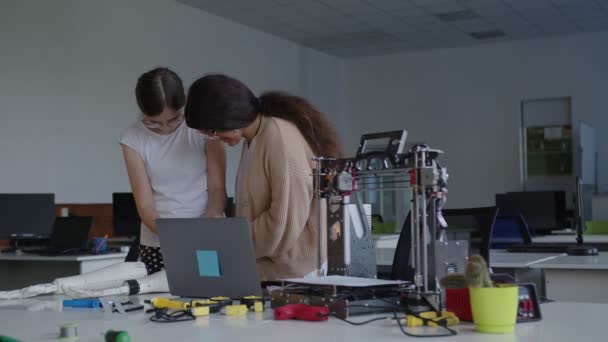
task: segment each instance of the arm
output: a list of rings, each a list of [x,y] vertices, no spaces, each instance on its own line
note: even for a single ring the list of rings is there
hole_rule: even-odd
[[[144,162],[140,155],[133,149],[125,145],[121,145],[124,157],[129,179],[137,208],[138,213],[143,222],[152,232],[157,233],[157,230],[155,220],[159,217],[156,211],[153,194],[148,176],[146,171]]]
[[[205,154],[206,152],[208,179],[207,177],[208,199],[206,213],[206,217],[223,217],[225,208],[226,196],[225,178],[226,172],[226,153],[224,144],[220,141],[207,141],[205,147]]]
[[[284,142],[279,137],[275,137],[266,144],[267,150],[264,157],[265,172],[269,180],[271,193],[270,207],[253,220],[252,227],[255,252],[257,258],[274,256],[282,254],[294,247],[303,230],[309,218],[311,202],[313,198],[311,170],[305,153],[288,153]]]

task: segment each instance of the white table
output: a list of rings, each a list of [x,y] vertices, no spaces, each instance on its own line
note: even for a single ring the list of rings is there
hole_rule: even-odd
[[[548,298],[560,301],[571,301],[597,303],[608,303],[608,252],[601,252],[596,256],[560,256],[560,257],[542,261],[528,266],[533,269],[542,269],[544,273],[546,286],[546,293]]]
[[[563,234],[561,235],[547,235],[535,237],[532,238],[533,243],[550,244],[576,244],[576,235],[569,235]],[[583,239],[584,243],[592,244],[608,244],[608,235],[583,235]]]
[[[562,254],[548,253],[509,253],[505,251],[497,250],[492,250],[491,252],[490,259],[491,267],[508,268],[523,268],[527,267],[533,263],[543,261],[547,258],[551,259],[559,256]],[[375,235],[374,239],[376,251],[376,263],[380,266],[388,266],[392,265],[394,256],[398,241],[399,235]]]
[[[532,265],[557,258],[566,254],[542,253],[512,253],[501,250],[490,250],[490,259],[491,267],[502,268],[527,268]]]
[[[117,263],[124,261],[127,253],[111,253],[95,255],[79,255],[43,256],[32,254],[19,254],[2,252],[0,256],[0,290],[8,290],[20,288],[41,283],[48,283],[56,278],[76,275],[89,272]]]
[[[115,315],[111,318],[105,317],[103,312],[90,309],[67,308],[60,312],[62,296],[49,296],[20,301],[6,302],[0,301],[0,330],[3,334],[27,341],[56,341],[60,325],[68,323],[78,323],[79,329],[80,341],[103,341],[103,333],[109,329],[127,331],[133,341],[233,341],[264,342],[381,341],[398,341],[411,340],[403,335],[393,321],[379,321],[363,326],[353,326],[332,318],[327,322],[277,321],[272,320],[272,312],[268,310],[262,314],[250,313],[242,317],[229,317],[216,314],[189,322],[165,324],[149,322],[148,315],[141,311],[129,313],[123,318]],[[608,304],[548,303],[541,306],[543,321],[517,325],[514,334],[500,335],[482,334],[475,332],[473,324],[463,323],[456,328],[460,335],[452,337],[432,339],[434,341],[458,342],[463,341],[479,342],[508,341],[575,341],[583,337],[590,341],[605,340],[604,315],[608,308]],[[358,316],[351,320],[362,321],[371,316]]]

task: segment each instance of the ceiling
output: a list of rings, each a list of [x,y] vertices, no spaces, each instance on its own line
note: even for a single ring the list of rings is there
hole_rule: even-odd
[[[490,42],[518,40],[587,32],[608,31],[608,0],[177,0],[177,1],[332,55],[347,57],[365,56],[401,52],[483,44]]]

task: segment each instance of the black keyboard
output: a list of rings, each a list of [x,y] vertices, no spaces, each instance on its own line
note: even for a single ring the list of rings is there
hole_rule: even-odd
[[[23,250],[23,252],[30,254],[34,254],[44,256],[50,256],[71,255],[76,255],[89,254],[88,252],[81,249],[67,249],[45,248],[39,248],[37,249],[33,249]]]
[[[508,252],[523,253],[566,253],[570,250],[568,245],[519,245],[517,246],[512,246],[506,249]]]

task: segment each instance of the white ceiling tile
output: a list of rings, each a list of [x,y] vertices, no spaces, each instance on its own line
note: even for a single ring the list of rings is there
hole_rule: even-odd
[[[476,9],[473,11],[479,15],[479,16],[484,17],[502,17],[510,15],[519,15],[519,13],[510,8],[506,7],[502,7],[504,8],[486,8]]]
[[[353,27],[335,27],[337,28],[331,27],[331,32],[338,34],[351,34],[362,31],[362,27],[358,26],[358,27],[351,26]],[[364,29],[375,29],[377,28],[373,28],[369,27]]]
[[[575,5],[583,3],[589,3],[600,2],[603,0],[550,0],[551,2],[557,6],[571,5]]]
[[[528,20],[531,24],[544,27],[545,29],[548,27],[555,27],[571,25],[572,23],[571,21],[566,18],[537,18],[533,20]]]
[[[435,7],[446,6],[450,4],[450,3],[454,3],[457,1],[451,0],[411,0],[411,2],[419,7]]]
[[[347,3],[343,3],[331,1],[329,1],[322,3],[326,6],[337,10],[342,13],[366,13],[370,11],[378,11],[377,9],[364,3],[360,1],[352,1]],[[312,0],[305,0],[310,1]]]
[[[572,24],[566,21],[559,22],[555,22],[548,21],[544,22],[539,22],[535,23],[540,29],[546,32],[565,32],[567,31],[572,32],[576,31],[576,27]]]
[[[512,28],[510,29],[503,29],[503,33],[504,31],[508,38],[509,37],[520,39],[523,37],[527,36],[538,35],[541,31],[537,29]]]
[[[392,18],[384,14],[375,14],[371,15],[372,14],[364,16],[358,18],[361,22],[366,23],[371,25],[380,24],[387,22],[392,20]]]
[[[471,32],[480,31],[490,30],[496,28],[491,24],[484,20],[474,19],[470,20],[460,21],[452,23],[454,26],[458,28],[467,32]]]
[[[523,9],[519,11],[520,15],[521,15],[526,18],[532,18],[555,17],[561,17],[562,13],[557,9],[553,7],[548,7],[546,8],[529,8]]]
[[[271,0],[275,3],[279,5],[286,5],[296,3],[301,1],[299,0]]]
[[[487,18],[485,19],[488,23],[493,25],[497,27],[507,27],[520,26],[524,26],[529,24],[529,21],[519,16],[503,16],[505,17],[501,17]]]
[[[432,13],[445,13],[465,10],[468,9],[465,5],[459,2],[456,2],[452,0],[441,4],[424,6],[423,8],[427,10]]]
[[[498,40],[534,39],[538,37],[590,31],[608,31],[608,0],[222,0],[176,0],[183,3],[269,33],[327,53],[346,57],[428,49],[476,45],[488,42],[471,38],[468,33],[497,29],[503,30],[507,36]],[[471,9],[481,17],[474,20],[458,21],[447,23],[438,18],[435,13],[459,9]],[[601,5],[606,5],[606,9],[602,9]]]
[[[519,34],[515,34],[511,36],[514,40],[525,40],[534,39],[546,36],[546,34],[540,31],[532,31],[528,32]]]
[[[404,32],[412,31],[412,28],[405,23],[403,22],[386,22],[382,23],[378,23],[374,25],[374,27],[386,32]]]
[[[608,21],[608,15],[606,16],[600,17],[580,18],[575,18],[571,20],[574,22],[581,23],[585,23],[585,22],[589,23],[593,23],[604,22]]]
[[[408,17],[404,17],[400,19],[402,21],[413,24],[425,24],[436,25],[445,24],[445,22],[440,19],[436,16],[431,14],[428,14],[424,15]]]
[[[490,9],[495,8],[499,9],[506,8],[506,7],[505,3],[501,0],[460,0],[461,3],[465,6],[472,9]]]
[[[592,17],[605,16],[606,14],[601,7],[600,7],[595,3],[584,2],[580,2],[580,3],[564,5],[559,7],[560,11],[566,16],[575,18],[582,17]]]
[[[301,2],[294,3],[284,6],[277,6],[280,7],[291,8],[296,10],[302,13],[309,14],[313,15],[317,13],[321,13],[332,9],[326,5],[322,3],[310,1],[299,1]],[[256,0],[251,2],[258,1]]]
[[[465,33],[460,31],[454,30],[455,31],[445,32],[433,32],[436,36],[444,41],[455,41],[464,39],[468,39],[469,36]]]
[[[429,12],[420,8],[405,8],[401,9],[394,9],[387,12],[397,17],[413,17],[429,15]]]
[[[442,24],[430,26],[427,30],[427,31],[432,32],[442,33],[449,32],[462,32],[455,26],[450,24],[444,23],[442,23]]]
[[[346,18],[346,17],[343,13],[338,11],[339,10],[332,9],[328,9],[326,10],[313,13],[305,14],[307,13],[300,12],[299,16],[304,16],[314,18],[321,18],[325,20],[340,20]]]
[[[579,24],[578,24],[583,30],[591,32],[598,31],[608,31],[608,21],[603,21],[605,22],[590,22]]]
[[[347,8],[339,9],[337,10],[345,15],[355,18],[361,18],[366,16],[375,15],[385,15],[387,14],[378,9],[371,7],[357,7],[355,8]]]
[[[379,9],[386,10],[402,9],[409,8],[414,8],[418,7],[413,3],[405,0],[361,0],[368,5]]]
[[[608,17],[597,17],[595,18],[580,18],[572,20],[573,24],[574,24],[580,27],[588,26],[592,26],[596,27],[601,26],[607,23],[608,21]]]
[[[506,5],[516,9],[542,8],[552,7],[553,5],[550,0],[503,0]]]

